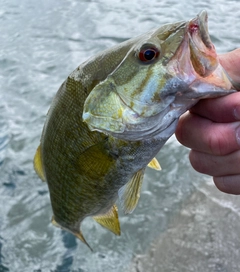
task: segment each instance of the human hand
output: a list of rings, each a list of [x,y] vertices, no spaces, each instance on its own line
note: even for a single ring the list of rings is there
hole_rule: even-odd
[[[201,100],[188,112],[181,117],[176,132],[176,136],[180,143],[192,149],[191,150],[189,156],[190,161],[194,169],[199,172],[213,176],[214,183],[218,189],[226,193],[235,194],[240,194],[240,93],[235,93],[221,98]],[[221,64],[235,82],[240,83],[240,48],[231,52],[219,56]]]

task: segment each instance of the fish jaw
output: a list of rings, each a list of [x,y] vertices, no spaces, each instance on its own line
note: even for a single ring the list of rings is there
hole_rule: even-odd
[[[220,63],[214,46],[211,41],[208,33],[207,20],[207,14],[204,10],[195,18],[189,21],[184,38],[175,55],[167,64],[167,70],[171,77],[162,90],[161,89],[160,96],[162,101],[168,100],[170,95],[174,97],[164,113],[163,111],[160,117],[162,126],[157,125],[156,130],[160,135],[163,134],[166,129],[170,125],[173,131],[177,126],[177,122],[173,126],[173,120],[177,121],[180,116],[199,101],[201,99],[211,98],[223,96],[235,92],[234,84],[231,79],[223,68]]]
[[[215,48],[211,41],[208,31],[208,17],[206,11],[202,11],[197,17],[189,21],[188,25],[186,28],[185,36],[181,45],[172,59],[167,66],[167,70],[172,76],[185,82],[188,86],[185,92],[181,90],[181,96],[185,95],[185,98],[197,100],[200,99],[220,96],[235,91],[230,78],[220,64]]]

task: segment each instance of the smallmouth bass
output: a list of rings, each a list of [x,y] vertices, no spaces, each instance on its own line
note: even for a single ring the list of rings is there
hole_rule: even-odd
[[[80,229],[81,222],[88,216],[92,216],[97,222],[117,235],[121,235],[117,209],[115,202],[119,198],[125,213],[132,213],[138,202],[146,166],[159,170],[160,166],[155,158],[160,149],[175,131],[179,117],[201,99],[222,96],[236,91],[231,80],[219,63],[217,55],[208,33],[207,22],[207,13],[203,11],[190,21],[168,24],[106,50],[89,59],[72,72],[60,88],[55,97],[48,113],[42,134],[40,145],[37,150],[34,160],[34,167],[40,178],[48,184],[53,212],[52,223],[72,233],[90,247],[87,243]]]

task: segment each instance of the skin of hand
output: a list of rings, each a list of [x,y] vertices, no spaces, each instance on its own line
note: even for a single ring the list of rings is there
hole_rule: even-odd
[[[215,184],[218,189],[223,192],[236,195],[240,194],[240,92],[220,98],[201,100],[188,112],[181,117],[175,134],[179,142],[185,146],[191,149],[189,156],[190,161],[194,169],[199,172],[212,176]],[[219,55],[219,61],[229,75],[235,82],[240,83],[240,49],[235,50],[225,54]]]

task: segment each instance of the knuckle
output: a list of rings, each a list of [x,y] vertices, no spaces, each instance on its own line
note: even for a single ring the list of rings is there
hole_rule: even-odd
[[[209,134],[207,141],[207,145],[209,148],[211,154],[218,155],[225,155],[227,152],[229,144],[228,138],[224,135],[226,134],[221,133],[221,131],[211,131],[213,132]]]
[[[198,152],[194,150],[191,150],[189,154],[189,159],[192,166],[196,171],[205,174],[209,174],[208,164],[206,164],[206,159],[203,153]]]

